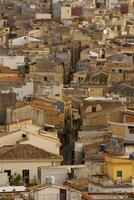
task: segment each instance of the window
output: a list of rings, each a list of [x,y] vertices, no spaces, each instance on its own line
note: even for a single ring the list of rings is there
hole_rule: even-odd
[[[96,112],[96,107],[94,106],[92,106],[92,112]]]
[[[122,69],[119,69],[119,73],[122,73]]]
[[[5,174],[6,172],[9,178],[11,175],[11,170],[4,170]]]
[[[22,138],[25,139],[26,139],[26,134],[22,134]]]
[[[59,97],[61,95],[59,94],[55,94],[55,96]]]
[[[129,132],[129,134],[134,134],[134,127],[128,126]]]
[[[47,76],[44,76],[44,81],[47,81]]]
[[[60,189],[60,200],[66,200],[67,198],[67,194],[66,190],[62,189]]]
[[[29,183],[29,170],[22,170],[22,176],[24,183],[24,184],[28,185]]]
[[[122,171],[117,171],[117,177],[122,177]]]

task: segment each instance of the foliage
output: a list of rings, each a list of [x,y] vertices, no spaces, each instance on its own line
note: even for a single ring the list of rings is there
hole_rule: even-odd
[[[20,174],[16,173],[15,172],[12,176],[11,174],[10,180],[10,184],[13,185],[18,186],[23,184],[22,178]]]

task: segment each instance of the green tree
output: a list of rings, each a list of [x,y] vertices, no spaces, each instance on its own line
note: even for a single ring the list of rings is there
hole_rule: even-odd
[[[10,184],[13,185],[18,186],[23,184],[22,178],[20,174],[16,173],[15,172],[12,176],[11,174],[10,180]]]

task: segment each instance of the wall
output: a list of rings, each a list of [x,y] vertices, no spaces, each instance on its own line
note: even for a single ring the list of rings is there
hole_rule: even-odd
[[[103,96],[103,92],[104,88],[102,85],[102,87],[94,86],[90,86],[88,90],[89,92],[89,96]]]
[[[71,19],[71,7],[61,7],[61,19]]]
[[[7,161],[1,160],[0,163],[0,171],[4,172],[4,170],[11,170],[12,175],[13,174],[16,173],[20,173],[18,174],[22,175],[22,170],[30,170],[29,174],[30,178],[30,182],[34,182],[32,181],[37,180],[37,168],[40,166],[52,166],[52,162],[50,161],[38,161],[40,160],[32,161]]]
[[[0,137],[0,147],[4,146],[5,145],[15,145],[17,141],[21,140],[22,138],[22,136],[23,132],[21,131],[18,131],[11,133],[2,137]]]
[[[115,181],[117,180],[124,181],[131,181],[131,180],[133,176],[133,168],[132,161],[127,159],[114,159],[110,158],[112,159],[107,158],[109,159],[106,158],[105,168],[105,172],[109,177],[111,179]],[[119,179],[119,177],[117,177],[117,171],[122,171],[122,178]]]
[[[64,183],[67,178],[68,180],[68,170],[67,166],[66,168],[62,168],[58,167],[60,168],[48,167],[42,167],[40,170],[41,175],[40,179],[40,183],[43,184],[47,183],[46,182],[46,177],[49,176],[54,176],[55,178],[55,183],[58,184],[62,184]]]
[[[83,116],[83,126],[85,126],[94,127],[94,128],[98,126],[104,126],[108,125],[109,120],[110,121],[117,122],[121,122],[123,121],[123,117],[118,110],[116,111],[117,110],[112,111],[108,110],[107,111],[103,111],[90,113],[85,114],[85,116]]]
[[[126,127],[124,126],[119,125],[121,124],[112,124],[110,127],[110,129],[114,135],[118,136],[119,137],[125,138],[125,131]]]
[[[8,66],[12,69],[17,69],[17,66],[22,65],[24,65],[25,61],[24,63],[24,56],[0,56],[0,64],[2,64],[4,66]]]
[[[31,81],[32,82],[27,82],[26,84],[21,86],[20,88],[18,87],[19,88],[15,87],[12,87],[13,92],[17,93],[16,94],[17,100],[21,100],[22,101],[24,97],[26,97],[30,95],[33,95],[33,82]],[[8,93],[10,91],[8,90],[4,91],[4,92]]]
[[[129,144],[127,145],[126,143],[125,148],[125,155],[128,156],[130,155],[128,154],[132,154],[134,151],[134,145],[133,144]]]
[[[41,190],[36,193],[37,195],[37,200],[46,200],[44,199],[48,200],[52,200],[50,199],[56,200],[60,200],[60,196],[59,198],[60,194],[60,189],[51,187],[49,187],[43,190]]]
[[[6,109],[9,107],[17,105],[16,104],[16,94],[14,93],[0,93],[0,121],[1,123],[5,123],[6,121]]]
[[[31,105],[24,105],[24,106],[13,109],[9,108],[7,110],[7,123],[11,123],[9,122],[14,121],[28,118],[32,118],[32,109]]]
[[[35,135],[31,134],[29,136],[29,140],[22,143],[25,144],[30,144],[39,148],[43,149],[48,152],[59,155],[59,152],[60,142],[58,142],[58,138],[57,137],[57,142],[54,140],[48,137],[48,139],[46,135],[46,138],[44,134],[44,136]]]
[[[53,200],[51,199],[55,200],[59,200],[61,199],[60,194],[60,188],[57,187],[49,187],[43,190],[39,190],[36,194],[37,194],[37,200]],[[72,190],[72,191],[68,189],[67,192],[67,200],[81,200],[81,196],[80,192],[77,192]],[[65,191],[64,187],[62,188],[61,186],[61,189],[64,189]]]

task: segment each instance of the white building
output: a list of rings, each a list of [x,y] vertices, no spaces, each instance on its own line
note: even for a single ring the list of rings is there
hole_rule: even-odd
[[[14,39],[10,39],[9,42],[9,46],[23,46],[31,43],[36,44],[38,45],[42,43],[42,41],[36,38],[28,36],[22,36]]]
[[[37,183],[38,181],[38,167],[41,166],[57,166],[61,164],[62,158],[61,156],[55,155],[44,150],[40,148],[38,148],[29,144],[17,144],[13,146],[3,146],[0,151],[0,171],[8,173],[9,176],[15,174],[13,173],[17,173],[20,174],[25,184],[33,183]]]
[[[82,195],[81,192],[72,188],[65,186],[53,184],[50,184],[42,186],[37,186],[37,190],[35,187],[33,191],[31,191],[31,200],[59,200],[63,199],[68,200],[81,200]]]
[[[114,9],[118,4],[118,0],[106,0],[106,8],[110,10],[110,9]]]
[[[3,132],[3,136],[1,133],[0,142],[0,147],[7,146],[15,145],[18,142],[22,144],[29,144],[42,149],[48,152],[52,153],[56,155],[59,155],[59,149],[61,145],[61,144],[57,136],[57,132],[51,132],[40,130],[41,128],[42,127],[38,126],[31,124],[30,125],[31,121],[30,119],[25,119],[27,120],[21,120],[14,122],[13,122],[7,126],[7,132]]]

